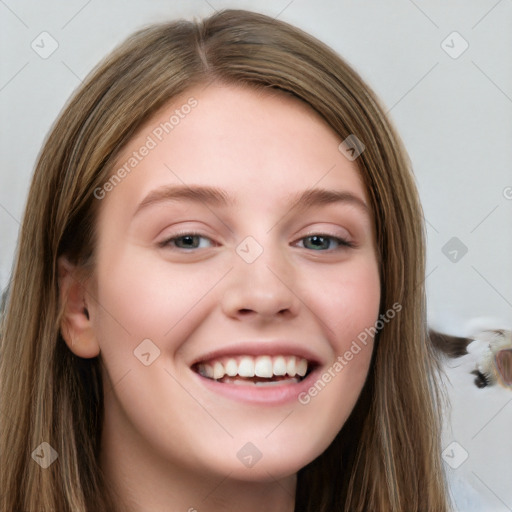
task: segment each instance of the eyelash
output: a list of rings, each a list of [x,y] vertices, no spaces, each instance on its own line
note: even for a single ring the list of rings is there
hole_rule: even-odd
[[[330,252],[347,248],[354,248],[355,244],[352,242],[345,239],[324,233],[311,233],[299,239],[301,241],[310,238],[316,237],[329,239],[335,241],[340,245],[337,248],[317,251],[310,249],[314,252]],[[187,237],[198,237],[212,241],[210,238],[199,233],[186,231],[188,232],[178,233],[171,237],[164,240],[157,245],[162,248],[168,248],[170,247],[178,250],[187,251],[201,249],[199,248],[188,248],[172,247],[172,243],[179,239]]]
[[[324,233],[311,233],[299,239],[301,241],[308,238],[318,237],[327,239],[332,240],[338,243],[338,247],[334,249],[330,249],[323,251],[313,251],[316,252],[330,252],[350,248],[354,248],[355,244],[347,239],[338,237]]]

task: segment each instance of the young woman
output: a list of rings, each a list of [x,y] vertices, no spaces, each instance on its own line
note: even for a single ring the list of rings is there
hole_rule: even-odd
[[[0,358],[2,471],[0,477],[1,510],[35,512],[250,511],[448,511],[440,443],[440,397],[436,377],[438,366],[427,335],[424,284],[424,234],[421,210],[407,155],[375,96],[354,70],[322,43],[291,26],[259,14],[228,9],[198,23],[181,21],[149,27],[130,37],[94,71],[64,109],[43,147],[31,186],[3,321]]]

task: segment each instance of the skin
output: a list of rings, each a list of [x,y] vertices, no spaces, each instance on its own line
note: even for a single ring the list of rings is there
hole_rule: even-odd
[[[290,196],[314,188],[350,192],[368,205],[368,198],[356,166],[337,149],[341,140],[311,108],[288,96],[238,87],[215,84],[192,88],[172,102],[136,134],[118,158],[119,167],[143,145],[154,129],[192,96],[199,103],[102,201],[98,224],[97,264],[93,277],[82,288],[71,278],[74,269],[64,257],[59,260],[62,297],[69,299],[61,330],[70,348],[80,357],[101,356],[104,363],[105,413],[101,463],[111,487],[117,490],[127,511],[293,511],[297,471],[322,453],[340,430],[354,406],[366,379],[373,346],[372,339],[306,406],[295,400],[283,405],[244,403],[208,390],[189,366],[196,358],[214,350],[246,340],[267,343],[284,338],[312,350],[326,371],[366,327],[373,326],[379,314],[380,286],[372,215],[350,202],[315,205],[304,211],[291,207]],[[188,200],[163,201],[147,206],[134,216],[138,204],[153,190],[163,185],[214,186],[233,197],[237,204],[218,207]],[[181,249],[171,242],[163,247],[157,244],[184,232],[201,233],[200,248]],[[147,367],[133,353],[144,339],[150,339],[161,354]],[[250,235],[264,252],[248,264],[235,249]],[[242,464],[236,453],[249,441],[263,454],[251,469]],[[330,235],[319,249],[311,243],[313,234]],[[338,246],[335,238],[349,239],[355,247]]]

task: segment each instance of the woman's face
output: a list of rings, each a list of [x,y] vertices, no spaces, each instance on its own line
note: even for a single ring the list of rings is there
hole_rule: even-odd
[[[150,121],[124,149],[113,172],[116,177],[94,194],[100,199],[95,292],[87,307],[104,364],[106,442],[132,448],[135,466],[144,460],[248,481],[288,476],[296,472],[326,449],[351,413],[367,375],[374,340],[366,335],[366,346],[359,336],[375,323],[379,313],[380,285],[372,221],[366,192],[356,167],[338,148],[341,141],[309,107],[285,95],[216,84],[190,89]]]

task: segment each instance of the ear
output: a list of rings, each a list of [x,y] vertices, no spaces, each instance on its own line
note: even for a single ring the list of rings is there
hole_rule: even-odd
[[[99,354],[100,350],[92,324],[89,311],[87,294],[85,286],[79,279],[79,275],[75,265],[71,264],[65,256],[60,256],[58,260],[59,301],[63,308],[63,314],[61,319],[60,330],[64,340],[72,352],[78,356],[84,358],[91,358],[95,357]]]
[[[512,347],[507,349],[503,349],[498,351],[495,356],[496,364],[502,379],[507,386],[512,386]]]

